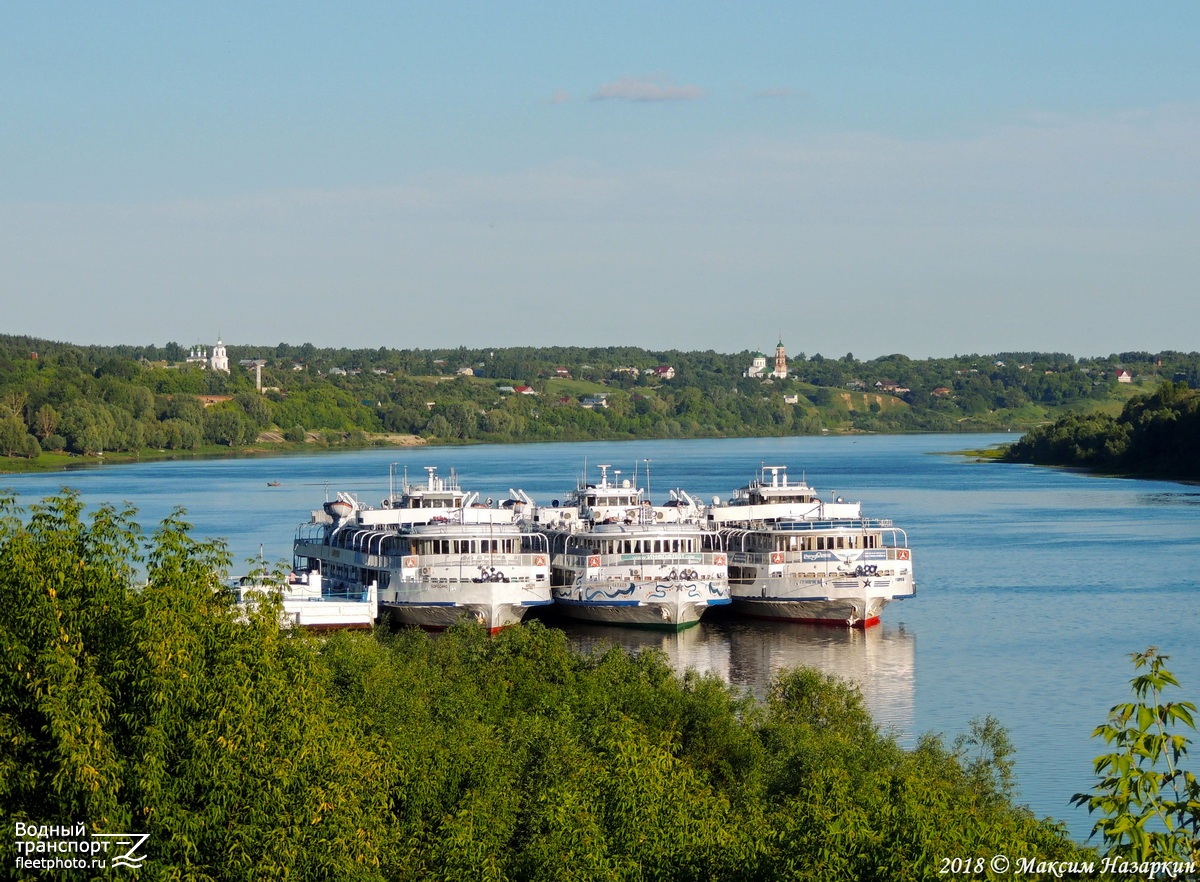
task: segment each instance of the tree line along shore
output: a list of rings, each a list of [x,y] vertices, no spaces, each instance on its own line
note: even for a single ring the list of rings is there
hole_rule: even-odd
[[[1104,473],[1200,482],[1200,392],[1189,388],[1186,383],[1167,381],[1153,391],[1130,399],[1117,416],[1101,412],[1073,414],[1061,418],[1049,425],[1035,428],[1003,452],[1006,461],[1082,468]]]
[[[896,354],[867,361],[798,353],[787,357],[784,376],[754,371],[766,360],[758,353],[656,351],[630,347],[415,350],[319,349],[311,345],[228,346],[228,369],[216,371],[175,343],[164,346],[80,346],[25,337],[0,336],[0,464],[6,470],[60,468],[84,458],[123,459],[345,445],[772,436],[834,432],[1023,431],[1066,414],[1119,415],[1128,401],[1166,381],[1200,386],[1200,354],[1129,352],[1083,359],[1060,353],[1006,353],[919,360]]]

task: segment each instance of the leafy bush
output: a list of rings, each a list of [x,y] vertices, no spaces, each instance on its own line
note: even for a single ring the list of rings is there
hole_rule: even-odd
[[[67,494],[34,506],[28,518],[11,499],[0,500],[0,824],[85,822],[90,831],[150,834],[142,878],[235,879],[284,878],[427,879],[829,880],[934,878],[944,857],[997,854],[1047,861],[1084,855],[1059,825],[1013,805],[1008,794],[1008,745],[994,721],[982,723],[953,751],[931,736],[907,751],[873,725],[856,686],[807,668],[781,674],[762,704],[707,675],[675,676],[661,652],[573,652],[562,633],[533,623],[491,637],[476,624],[458,626],[435,639],[417,630],[313,637],[281,627],[278,601],[242,611],[221,584],[230,559],[221,544],[196,542],[178,512],[145,538],[126,509],[100,508],[86,521],[78,497]]]
[[[1114,750],[1095,759],[1095,772],[1102,779],[1090,793],[1076,794],[1071,802],[1103,815],[1094,825],[1093,834],[1101,834],[1110,856],[1137,861],[1176,861],[1200,863],[1200,785],[1194,773],[1181,767],[1191,742],[1180,730],[1195,730],[1193,702],[1164,701],[1166,688],[1180,686],[1166,666],[1168,658],[1152,647],[1144,652],[1130,654],[1135,670],[1144,671],[1130,681],[1136,701],[1113,706],[1107,722],[1096,729],[1092,736],[1102,738]]]

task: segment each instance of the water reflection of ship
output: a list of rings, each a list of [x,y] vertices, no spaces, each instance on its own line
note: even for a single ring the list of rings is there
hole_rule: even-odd
[[[915,636],[902,625],[885,624],[866,630],[829,628],[824,626],[762,621],[725,616],[679,632],[662,632],[553,620],[555,626],[564,629],[573,648],[588,654],[616,645],[632,652],[655,648],[665,653],[672,668],[680,674],[690,668],[704,674],[713,674],[733,686],[765,699],[773,677],[783,669],[807,666],[854,681],[862,690],[865,704],[879,727],[899,733],[903,743],[910,744],[915,734]]]
[[[720,629],[706,626],[703,621],[699,626],[679,631],[666,631],[619,627],[567,621],[554,621],[555,626],[564,629],[573,648],[585,654],[601,653],[614,644],[634,653],[649,649],[661,650],[666,656],[673,670],[681,675],[690,668],[704,674],[712,674],[729,683],[730,649],[728,636]]]
[[[729,618],[720,624],[729,642],[729,683],[748,688],[761,698],[765,696],[772,678],[784,668],[810,667],[854,681],[861,687],[866,705],[876,723],[909,738],[915,733],[915,636],[901,625],[884,624],[868,630],[831,629],[817,625],[762,622]]]

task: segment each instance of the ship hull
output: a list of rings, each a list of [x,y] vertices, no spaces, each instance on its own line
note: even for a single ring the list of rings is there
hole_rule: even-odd
[[[710,608],[730,604],[728,592],[723,585],[691,583],[679,585],[622,582],[605,584],[590,583],[585,587],[554,590],[554,608],[569,618],[595,623],[678,631],[697,624],[704,612]]]
[[[858,600],[846,598],[840,599],[828,599],[818,598],[801,600],[766,598],[733,598],[732,609],[738,614],[765,620],[827,625],[838,627],[854,627],[864,629],[879,624],[881,612],[889,600],[877,597]]]
[[[469,603],[445,602],[381,603],[381,610],[387,612],[391,621],[396,624],[416,626],[429,630],[442,630],[460,622],[475,621],[493,633],[510,626],[519,624],[533,607],[549,605],[549,600],[537,602],[525,603]]]
[[[427,586],[404,586],[381,593],[380,608],[388,612],[392,621],[404,625],[413,625],[432,630],[444,629],[462,621],[475,621],[493,632],[521,622],[532,608],[551,604],[549,587],[537,588],[505,583],[446,582]]]
[[[912,596],[911,581],[903,585],[891,579],[824,579],[808,580],[779,578],[766,581],[761,579],[749,586],[731,585],[732,608],[736,613],[762,619],[865,628],[879,623],[883,608],[892,600]]]

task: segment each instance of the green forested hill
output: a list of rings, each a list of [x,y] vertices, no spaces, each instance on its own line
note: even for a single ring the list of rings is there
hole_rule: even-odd
[[[1132,391],[1165,377],[1200,383],[1200,353],[1130,353],[1080,360],[1060,353],[1015,353],[919,360],[896,354],[868,361],[792,354],[786,379],[747,377],[754,353],[657,351],[628,347],[562,347],[473,350],[318,349],[312,345],[228,346],[231,371],[225,374],[188,363],[182,346],[80,346],[24,337],[0,336],[0,451],[5,467],[53,467],[73,456],[148,456],[273,444],[364,444],[388,433],[442,443],[814,434],[829,431],[952,431],[1027,428],[1067,411],[1118,410]],[[256,388],[255,369],[238,363],[261,362],[262,390]],[[1131,372],[1134,384],[1117,383],[1118,368]]]
[[[1200,480],[1200,392],[1190,390],[1185,383],[1165,382],[1154,393],[1131,398],[1118,416],[1099,413],[1071,415],[1031,432],[1006,450],[1005,457],[1009,461],[1051,465],[1078,466],[1105,472],[1158,476],[1187,480]]]

